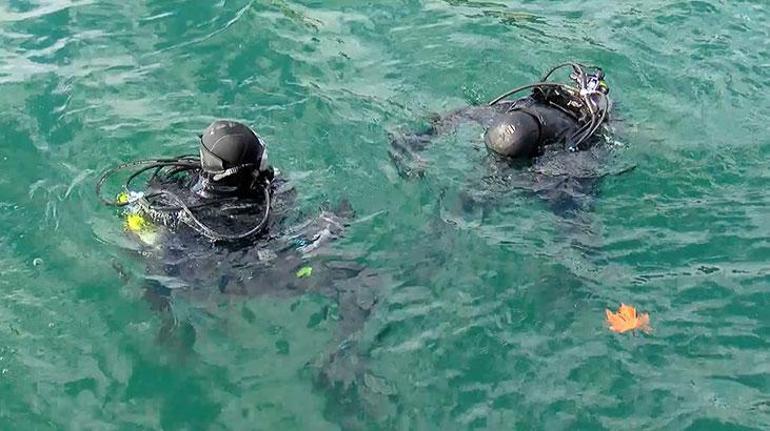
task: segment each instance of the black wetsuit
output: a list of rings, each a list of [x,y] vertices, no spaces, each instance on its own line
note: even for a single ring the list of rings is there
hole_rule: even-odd
[[[312,215],[301,214],[296,209],[296,192],[288,182],[278,177],[271,183],[272,207],[269,225],[260,234],[235,242],[212,242],[183,220],[185,216],[176,211],[151,217],[159,226],[159,233],[152,244],[146,245],[143,252],[147,265],[147,294],[150,301],[160,308],[166,308],[168,302],[177,296],[204,299],[224,295],[256,295],[265,294],[285,296],[312,291],[346,302],[344,291],[352,278],[365,275],[365,269],[351,261],[335,257],[324,246],[340,236],[353,214],[345,201],[334,211],[324,210]],[[234,197],[212,195],[204,199],[191,190],[190,185],[195,183],[195,178],[184,175],[149,183],[148,193],[157,188],[171,191],[195,208],[195,214],[199,221],[221,232],[232,233],[247,231],[263,214],[264,208],[258,194]],[[365,313],[369,310],[345,310],[348,315]],[[349,316],[354,320],[359,320],[358,316]]]

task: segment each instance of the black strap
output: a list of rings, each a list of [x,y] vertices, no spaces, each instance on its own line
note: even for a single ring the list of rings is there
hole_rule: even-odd
[[[535,112],[534,112],[528,107],[515,107],[508,112],[519,111],[528,115],[533,118],[537,125],[538,129],[538,133],[537,144],[538,148],[541,147],[543,131],[542,130],[542,124],[541,117]]]

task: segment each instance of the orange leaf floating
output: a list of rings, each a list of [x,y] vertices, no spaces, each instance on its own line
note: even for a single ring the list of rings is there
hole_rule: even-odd
[[[646,312],[638,315],[636,309],[632,306],[623,304],[622,303],[616,314],[608,309],[606,311],[606,319],[611,331],[618,333],[623,333],[629,331],[637,330],[637,329],[647,333],[651,332],[651,328],[649,325],[649,316]]]

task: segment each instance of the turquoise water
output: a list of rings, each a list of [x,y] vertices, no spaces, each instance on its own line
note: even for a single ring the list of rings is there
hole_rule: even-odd
[[[767,162],[769,155],[770,12],[765,0],[491,1],[172,1],[7,0],[0,2],[0,328],[0,429],[272,429],[761,430],[770,428],[770,233]],[[326,201],[350,200],[359,217],[331,252],[351,256],[377,274],[374,311],[350,337],[361,372],[347,389],[321,382],[315,377],[343,341],[334,299],[319,294],[192,298],[175,302],[176,335],[164,337],[164,318],[142,298],[143,261],[131,251],[116,215],[95,202],[92,185],[100,169],[125,160],[190,152],[199,131],[220,116],[252,124],[269,142],[271,162],[297,183],[300,207],[310,211]],[[492,204],[468,208],[461,196],[484,191],[478,179],[489,173],[476,128],[466,125],[425,151],[426,175],[421,179],[401,179],[388,156],[389,134],[420,127],[431,115],[487,100],[517,84],[532,81],[548,66],[571,58],[603,65],[617,104],[616,134],[607,171],[635,165],[633,172],[603,179],[588,208],[570,218],[555,213],[539,198],[516,191],[493,191]],[[623,302],[650,313],[653,335],[612,334],[604,325],[604,311]]]

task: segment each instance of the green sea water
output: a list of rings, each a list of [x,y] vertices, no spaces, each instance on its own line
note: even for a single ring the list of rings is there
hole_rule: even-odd
[[[155,0],[0,0],[0,430],[327,430],[350,429],[449,430],[770,430],[770,173],[770,8],[765,0],[497,1],[443,0],[229,0],[207,1]],[[348,198],[358,217],[330,252],[353,257],[377,276],[369,288],[377,304],[364,322],[342,340],[336,300],[316,293],[235,297],[215,294],[175,301],[172,329],[143,297],[144,263],[131,247],[114,212],[97,204],[92,187],[100,170],[128,159],[176,155],[194,150],[196,134],[216,118],[233,118],[253,125],[269,144],[271,162],[296,183],[300,209],[311,211],[324,203]],[[462,195],[482,193],[488,168],[477,128],[465,125],[423,152],[426,174],[420,179],[401,178],[388,155],[390,134],[422,127],[431,115],[486,101],[511,87],[534,80],[548,67],[571,58],[605,67],[617,106],[610,172],[634,165],[634,171],[602,179],[586,209],[568,217],[554,212],[540,197],[515,191],[494,191],[484,206],[464,205]],[[651,315],[652,335],[612,334],[604,324],[604,309],[630,303]],[[357,372],[349,387],[318,381],[319,369],[349,342]]]

